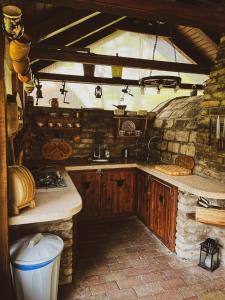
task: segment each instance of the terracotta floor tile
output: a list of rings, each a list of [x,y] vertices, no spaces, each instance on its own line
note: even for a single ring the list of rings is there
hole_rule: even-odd
[[[174,279],[172,279],[163,281],[160,283],[163,288],[163,289],[167,290],[176,289],[180,287],[186,286],[186,284],[182,279],[178,278]]]
[[[109,282],[93,285],[90,287],[90,290],[92,295],[96,295],[109,292],[112,291],[120,289],[118,287],[118,286],[115,281],[113,282]]]
[[[132,276],[134,277],[130,277],[120,280],[118,280],[117,283],[120,289],[125,289],[131,287],[137,286],[139,285],[143,285],[143,282],[140,276]]]
[[[111,300],[133,300],[138,299],[138,298],[135,292],[132,288],[128,288],[130,289],[122,289],[120,290],[107,293],[108,299]]]
[[[183,298],[181,294],[177,291],[173,290],[175,291],[167,291],[163,293],[161,293],[157,295],[155,295],[155,300],[182,300]]]
[[[217,270],[211,273],[197,266],[197,261],[192,262],[180,259],[166,248],[137,218],[126,218],[122,220],[114,220],[90,224],[79,224],[78,229],[78,239],[77,260],[73,284],[59,288],[59,300],[116,300],[120,299],[127,300],[139,299],[146,300],[225,300],[225,268],[221,267]]]
[[[160,293],[161,291],[162,293],[162,289],[159,283],[150,283],[146,284],[138,286],[134,286],[134,289],[138,297],[140,297],[150,295],[155,295]]]

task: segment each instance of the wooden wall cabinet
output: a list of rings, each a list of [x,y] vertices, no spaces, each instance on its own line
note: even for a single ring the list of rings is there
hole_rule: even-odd
[[[104,217],[124,215],[132,215],[134,212],[135,179],[135,170],[131,169],[116,169],[112,170],[76,171],[69,172],[70,176],[82,198],[83,206],[79,219],[92,219],[98,217]]]
[[[140,171],[138,171],[137,176],[137,198],[136,209],[136,213],[139,218],[145,225],[149,227],[150,215],[150,207],[151,187],[151,180],[150,182],[151,177],[150,175],[144,172]]]
[[[177,202],[177,188],[152,176],[151,181],[151,190],[150,213],[150,228],[160,239],[171,251],[175,251],[175,244],[176,224]]]

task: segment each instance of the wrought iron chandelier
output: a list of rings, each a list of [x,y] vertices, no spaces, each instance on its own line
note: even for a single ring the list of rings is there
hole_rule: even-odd
[[[180,74],[178,71],[178,76],[160,75],[154,76],[152,74],[153,70],[151,70],[149,76],[141,78],[139,81],[139,83],[141,90],[141,94],[144,94],[144,91],[145,87],[156,87],[157,89],[157,93],[160,93],[161,88],[174,88],[175,92],[179,89],[181,83],[181,79]],[[155,58],[155,54],[157,46],[158,40],[158,33],[156,33],[155,38],[155,43],[154,43],[152,59],[154,62]],[[174,51],[174,58],[176,64],[177,60],[176,49],[172,39],[171,40]],[[172,37],[172,28],[171,30],[171,39]]]

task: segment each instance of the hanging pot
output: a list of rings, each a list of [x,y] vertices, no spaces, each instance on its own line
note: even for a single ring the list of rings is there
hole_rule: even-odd
[[[95,67],[95,65],[91,64],[83,64],[84,76],[90,77],[94,77]]]
[[[30,40],[28,36],[29,35],[24,34],[19,40],[12,40],[9,46],[9,54],[11,59],[18,62],[23,60],[27,58],[29,54],[31,41]]]
[[[16,6],[12,5],[7,5],[2,8],[3,17],[3,28],[8,36],[13,39],[15,39],[23,35],[24,28],[21,21],[22,12],[20,8]]]
[[[30,67],[28,71],[25,75],[19,74],[18,73],[18,78],[21,82],[25,83],[29,82],[32,78],[32,72]]]
[[[34,81],[32,80],[28,81],[30,82],[24,83],[24,89],[25,91],[28,95],[32,93],[35,87]]]
[[[122,73],[123,67],[121,66],[111,66],[112,72],[112,78],[122,78]]]
[[[27,74],[29,70],[30,66],[30,62],[29,58],[27,58],[23,60],[18,62],[19,61],[14,61],[12,62],[13,66],[14,69],[16,73],[23,75]]]

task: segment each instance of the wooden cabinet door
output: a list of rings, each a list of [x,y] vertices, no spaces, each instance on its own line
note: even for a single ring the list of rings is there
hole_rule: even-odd
[[[71,178],[73,181],[77,189],[81,196],[82,200],[82,209],[80,214],[80,218],[89,218],[96,217],[101,215],[101,172],[97,171],[83,171],[75,172],[75,171],[69,173]]]
[[[149,220],[150,206],[149,208],[150,202],[150,175],[147,174],[147,173],[140,171],[139,171],[137,175],[137,204],[136,208],[137,212],[137,215],[144,224],[148,226],[149,224]]]
[[[103,171],[102,180],[102,200],[103,214],[107,216],[108,215],[118,215],[122,214],[126,215],[129,214],[129,215],[133,214],[134,205],[135,177],[135,172],[132,168],[132,170],[120,169],[115,170],[107,170]]]
[[[158,179],[153,177],[151,180],[151,197],[150,220],[150,228],[162,241],[170,250],[174,251],[175,247],[176,220],[177,202],[177,188],[162,181]]]

